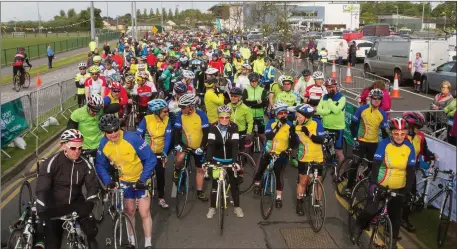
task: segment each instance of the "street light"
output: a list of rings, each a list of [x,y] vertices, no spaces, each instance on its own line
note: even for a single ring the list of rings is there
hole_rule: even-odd
[[[17,29],[16,25],[17,19],[16,21],[17,17],[13,17],[14,19],[14,23],[15,27],[14,29],[15,33],[17,30],[16,27]]]
[[[398,32],[398,21],[399,17],[398,14],[399,16],[398,12],[399,12],[398,6],[393,6],[395,7],[397,11],[396,18],[396,32]]]

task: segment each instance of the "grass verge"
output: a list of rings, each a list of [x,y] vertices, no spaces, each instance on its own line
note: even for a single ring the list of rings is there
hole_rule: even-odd
[[[429,248],[437,248],[437,234],[439,222],[439,210],[434,208],[430,208],[411,214],[410,219],[411,223],[416,227],[415,237],[424,244]],[[444,246],[440,249],[449,249],[454,248],[457,244],[457,222],[451,222],[448,229],[447,238]]]

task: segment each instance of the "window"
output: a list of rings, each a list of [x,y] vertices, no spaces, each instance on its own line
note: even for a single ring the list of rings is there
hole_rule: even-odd
[[[366,47],[371,48],[373,44],[372,43],[362,42],[364,43],[360,43],[356,46],[359,47]]]
[[[451,69],[454,67],[455,63],[456,62],[448,62],[450,63],[446,63],[438,67],[436,71],[439,72],[451,72]]]

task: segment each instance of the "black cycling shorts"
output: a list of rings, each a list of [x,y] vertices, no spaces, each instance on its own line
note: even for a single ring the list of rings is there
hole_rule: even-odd
[[[311,167],[310,169],[311,163],[307,162],[298,162],[298,171],[300,175],[313,174],[314,167]],[[322,176],[323,168],[323,163],[316,167],[318,167],[318,176]],[[314,163],[312,164],[317,164],[315,163]],[[309,168],[309,173],[308,171]]]

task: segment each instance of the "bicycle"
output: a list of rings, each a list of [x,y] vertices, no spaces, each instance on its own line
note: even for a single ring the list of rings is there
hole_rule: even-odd
[[[184,164],[180,171],[179,176],[177,182],[173,175],[173,181],[176,185],[176,203],[175,210],[177,218],[181,218],[186,206],[190,199],[190,197],[194,197],[196,189],[194,184],[191,183],[191,176],[194,169],[191,168],[191,162],[190,157],[194,150],[190,148],[186,148],[184,151],[186,152],[184,159]]]
[[[322,228],[324,224],[326,217],[326,196],[324,188],[322,182],[318,178],[318,168],[322,168],[324,165],[317,163],[310,163],[310,166],[308,168],[307,175],[310,175],[310,170],[313,170],[312,177],[310,181],[308,181],[307,189],[305,198],[308,198],[309,209],[308,216],[310,224],[314,232],[319,232]],[[319,189],[321,189],[321,193],[319,193]],[[315,216],[311,215],[314,214]]]
[[[134,102],[132,102],[131,107],[131,109],[128,115],[127,120],[126,127],[128,131],[135,131],[136,129],[136,124],[138,117],[138,108],[136,103]]]
[[[234,173],[234,177],[237,178],[237,174],[235,169],[234,169],[232,164],[228,165],[223,165],[219,162],[217,162],[216,165],[209,165],[206,167],[214,169],[212,170],[213,178],[218,178],[217,183],[218,183],[217,187],[216,208],[219,212],[218,213],[218,227],[220,230],[220,235],[224,234],[223,233],[224,213],[227,208],[227,200],[229,197],[230,184],[227,184],[226,178],[227,174],[226,169],[231,168]],[[228,158],[227,162],[231,162],[232,160]]]
[[[257,167],[257,165],[255,161],[249,154],[250,153],[243,152],[239,152],[237,159],[240,164],[241,168],[241,170],[239,173],[239,184],[240,194],[248,193],[252,188],[254,184],[254,178],[256,173]],[[247,135],[242,135],[241,138],[245,137]],[[244,141],[245,140],[241,139],[240,141]]]
[[[411,211],[415,211],[420,212],[423,208],[427,208],[429,201],[429,195],[428,195],[431,184],[431,182],[435,180],[438,172],[437,173],[438,168],[435,168],[435,161],[432,161],[429,166],[427,170],[420,168],[416,170],[416,179],[421,179],[416,182],[416,189],[415,193],[412,193],[410,197],[409,204]]]
[[[89,248],[89,244],[86,236],[82,230],[80,226],[80,223],[76,220],[80,217],[79,216],[76,212],[71,212],[73,213],[60,217],[52,218],[49,220],[60,220],[64,221],[62,228],[63,228],[68,231],[67,238],[67,244],[69,245],[69,249],[84,249]]]
[[[21,82],[21,72],[18,70],[16,74],[14,75],[13,80],[13,87],[16,92],[18,92],[20,91],[22,87],[27,88],[29,88],[30,84],[30,75],[29,73],[25,68],[30,68],[29,70],[32,68],[24,65],[24,82]]]
[[[325,136],[325,141],[323,145],[324,158],[325,162],[325,166],[323,170],[322,177],[322,182],[324,182],[328,171],[330,166],[332,168],[331,173],[333,175],[337,175],[338,160],[337,159],[335,151],[336,133],[327,131],[324,132]]]
[[[10,226],[10,235],[8,239],[7,248],[10,249],[22,248],[25,249],[32,249],[34,245],[34,235],[37,230],[37,228],[39,221],[37,214],[36,206],[36,202],[28,202],[23,205],[24,210],[19,219],[15,224]]]
[[[97,223],[99,223],[104,219],[104,215],[105,203],[106,205],[108,199],[108,195],[107,191],[103,188],[103,184],[100,179],[96,172],[96,170],[94,170],[95,174],[96,174],[100,184],[100,190],[102,190],[98,193],[98,197],[94,202],[94,207],[92,211],[93,216]],[[94,169],[95,161],[95,156],[93,155],[96,155],[97,151],[96,149],[86,149],[81,152],[81,156],[85,159],[87,159],[86,163],[90,163],[90,164]]]

